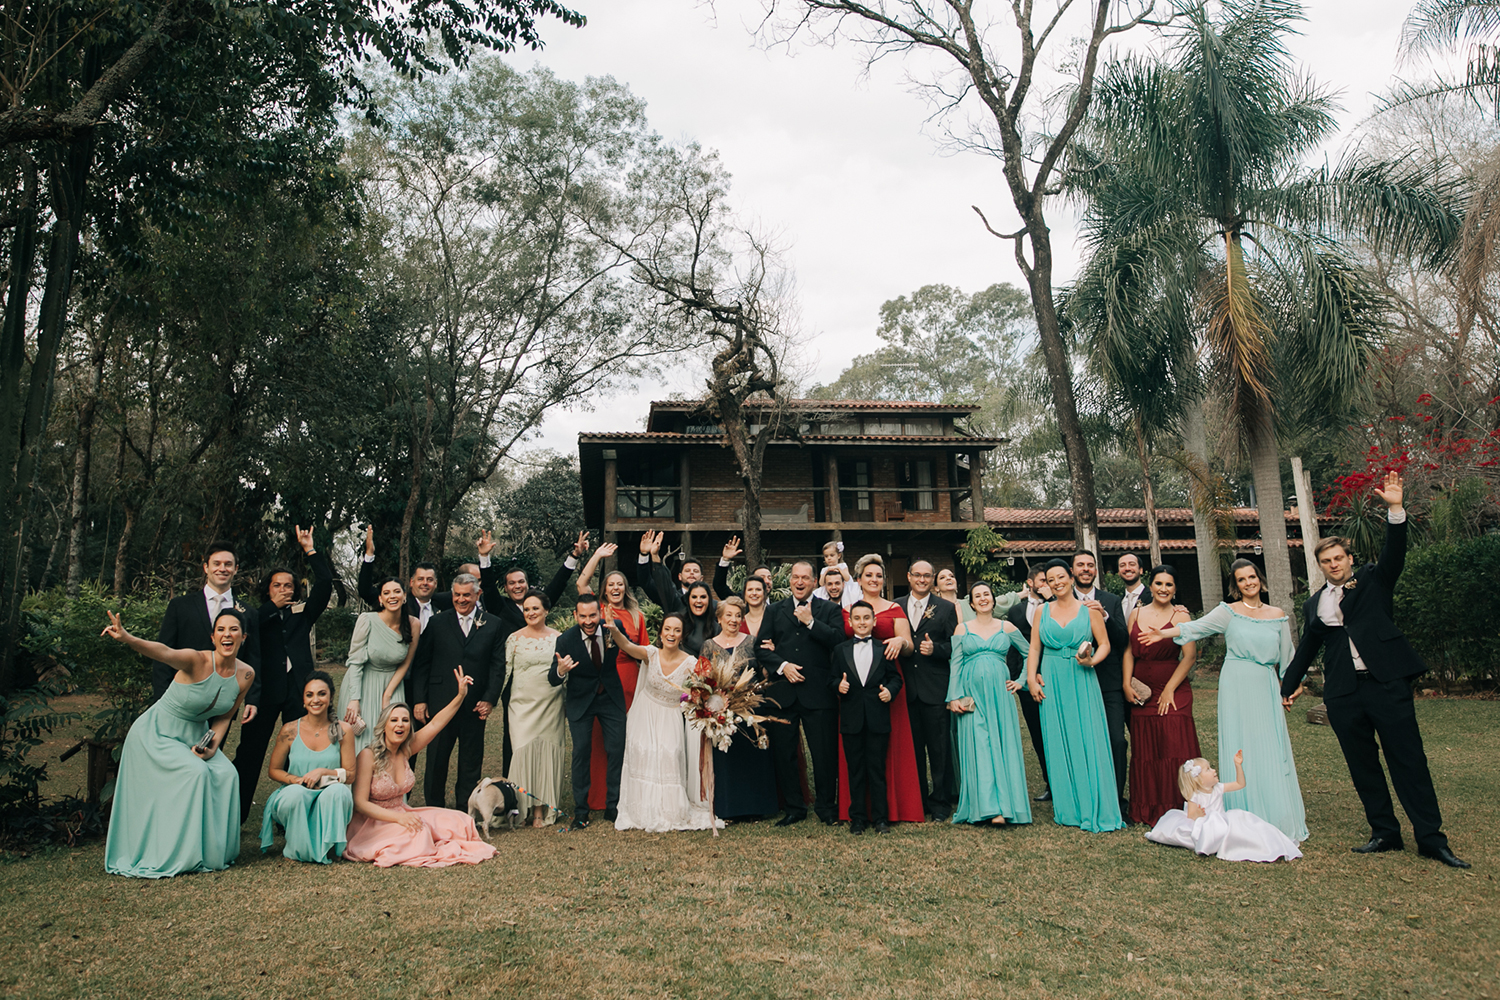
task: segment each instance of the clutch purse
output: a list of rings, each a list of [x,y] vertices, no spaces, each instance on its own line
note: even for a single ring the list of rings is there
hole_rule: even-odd
[[[353,735],[358,736],[364,732],[367,726],[366,722],[362,716],[356,716],[354,723],[349,726],[350,731]]]
[[[1130,683],[1131,690],[1137,705],[1145,705],[1151,696],[1151,688],[1136,678],[1132,677]]]
[[[975,710],[976,705],[974,697],[966,697],[957,699],[957,703],[964,712],[971,712]]]

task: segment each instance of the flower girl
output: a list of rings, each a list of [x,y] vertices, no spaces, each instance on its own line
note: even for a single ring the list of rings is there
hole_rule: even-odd
[[[1221,783],[1215,770],[1201,757],[1185,761],[1178,773],[1179,788],[1186,800],[1183,808],[1168,811],[1146,835],[1148,840],[1167,845],[1189,848],[1202,855],[1216,855],[1220,860],[1271,862],[1282,858],[1293,859],[1302,856],[1297,844],[1271,823],[1245,810],[1223,808],[1223,793],[1244,788],[1243,751],[1237,751],[1234,757],[1237,780],[1232,784]]]

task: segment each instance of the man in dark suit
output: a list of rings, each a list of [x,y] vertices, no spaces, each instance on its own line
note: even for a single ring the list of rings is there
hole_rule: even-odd
[[[807,813],[797,752],[805,732],[812,763],[814,782],[814,808],[819,818],[829,826],[837,821],[838,730],[837,701],[830,664],[831,652],[846,640],[839,606],[811,596],[815,584],[812,563],[798,560],[790,569],[791,597],[771,604],[765,612],[759,634],[762,645],[756,652],[763,671],[772,682],[765,695],[775,704],[766,710],[788,724],[767,726],[780,792],[786,809],[777,826],[787,826],[803,820]]]
[[[221,610],[234,609],[242,616],[246,631],[246,637],[237,657],[255,670],[255,678],[247,694],[241,722],[242,727],[253,720],[260,704],[261,663],[257,617],[246,605],[235,597],[232,587],[237,570],[237,558],[232,545],[226,542],[214,542],[206,550],[203,566],[205,586],[174,598],[167,605],[157,640],[172,649],[212,650],[212,621]],[[153,702],[161,697],[175,676],[175,669],[157,661],[152,668]]]
[[[418,562],[413,568],[407,584],[406,614],[418,618],[423,630],[433,615],[453,607],[450,594],[436,592],[438,580],[436,566],[429,562]],[[359,597],[371,608],[379,608],[378,582],[374,575],[375,550],[374,545],[373,526],[367,526],[365,540],[365,554],[359,570],[356,589]]]
[[[476,542],[481,589],[490,598],[486,605],[499,619],[506,638],[513,632],[526,626],[520,605],[533,585],[527,572],[519,567],[511,566],[501,574],[499,568],[493,565],[491,556],[496,546],[490,530],[485,529]],[[567,584],[589,546],[589,532],[581,531],[569,554],[545,590],[547,607],[555,607]],[[511,686],[508,680],[500,692],[501,717],[505,722],[502,738],[502,773],[508,775],[513,755],[513,747],[508,723]]]
[[[667,601],[657,588],[650,565],[653,561],[660,562],[664,532],[647,530],[642,536],[639,546],[639,556],[633,583],[644,591],[649,599],[660,606],[667,607]],[[697,558],[685,555],[676,573],[679,596],[684,597],[691,584],[704,580],[702,565]],[[628,562],[621,560],[618,567],[629,577]]]
[[[292,721],[305,714],[302,702],[302,688],[315,666],[310,637],[312,628],[330,602],[333,588],[333,571],[327,556],[315,550],[311,529],[295,528],[295,535],[314,572],[314,584],[304,599],[295,573],[289,568],[276,568],[269,575],[257,618],[263,669],[258,669],[252,687],[259,689],[259,708],[254,720],[242,726],[234,763],[240,778],[241,822],[248,820],[268,746],[280,723]]]
[[[1375,493],[1388,507],[1387,538],[1378,562],[1355,569],[1348,540],[1336,537],[1324,538],[1314,550],[1328,583],[1306,601],[1302,639],[1285,673],[1281,690],[1288,710],[1303,690],[1301,680],[1320,650],[1323,654],[1325,677],[1324,701],[1371,828],[1370,841],[1351,850],[1366,854],[1401,850],[1404,845],[1380,758],[1382,748],[1392,783],[1412,824],[1420,854],[1456,868],[1471,867],[1450,851],[1422,742],[1412,696],[1412,680],[1427,668],[1393,620],[1393,591],[1404,565],[1408,526],[1403,505],[1404,487],[1401,477],[1392,471]]]
[[[1117,790],[1124,814],[1124,791],[1126,776],[1126,707],[1123,689],[1123,653],[1129,641],[1128,625],[1123,611],[1122,598],[1096,587],[1097,559],[1094,553],[1080,549],[1071,559],[1071,569],[1077,595],[1090,609],[1100,611],[1105,617],[1105,626],[1110,645],[1109,656],[1094,669],[1103,697],[1107,728],[1111,744]]]
[[[413,660],[413,715],[421,723],[429,719],[429,705],[445,706],[458,692],[453,670],[457,667],[474,680],[454,720],[429,745],[424,781],[424,799],[427,806],[444,807],[450,758],[457,743],[458,757],[455,787],[457,808],[463,808],[482,775],[485,723],[499,698],[505,672],[505,637],[497,618],[477,608],[480,582],[470,574],[456,575],[451,586],[452,608],[434,615],[423,630]]]
[[[914,560],[908,571],[909,594],[899,602],[911,625],[913,651],[901,657],[909,716],[925,813],[940,821],[948,819],[956,803],[958,782],[952,748],[952,715],[947,706],[952,638],[959,622],[955,605],[931,592],[936,572],[929,561]]]
[[[895,664],[879,654],[872,636],[875,618],[872,606],[864,600],[855,602],[849,609],[854,638],[838,646],[833,655],[834,688],[839,694],[839,721],[850,784],[850,834],[861,835],[872,817],[877,833],[888,832],[888,801],[885,774],[890,735],[890,703],[900,690],[903,682]]]
[[[1006,618],[1029,642],[1038,608],[1052,598],[1047,586],[1045,564],[1032,565],[1021,600],[1011,606],[1006,613]],[[1024,693],[1019,699],[1023,715],[1044,781],[1048,781],[1040,719],[1040,704]],[[1007,663],[1012,679],[1025,683],[1026,669],[1026,654],[1014,648],[1007,650]],[[1050,787],[1046,787],[1043,792],[1035,797],[1035,801],[1051,801]]]
[[[554,686],[565,685],[565,713],[569,722],[573,745],[571,770],[575,813],[570,829],[582,829],[589,825],[588,797],[594,720],[599,721],[605,743],[607,796],[604,817],[609,822],[615,821],[625,743],[626,709],[624,690],[616,668],[618,652],[607,630],[600,627],[601,611],[597,595],[585,594],[579,596],[575,609],[575,625],[558,637],[554,662],[549,672],[549,682]]]

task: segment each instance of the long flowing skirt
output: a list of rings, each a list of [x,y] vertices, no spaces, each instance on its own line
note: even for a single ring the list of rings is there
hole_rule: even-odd
[[[688,744],[701,741],[701,734],[687,729],[682,712],[647,695],[635,699],[627,717],[626,739],[615,825],[617,829],[642,829],[653,832],[710,829],[710,813],[706,804],[690,802],[689,789],[698,789],[700,777],[695,767],[689,771]]]
[[[1045,692],[1040,714],[1049,783],[1053,796],[1054,821],[1060,825],[1075,826],[1090,832],[1103,832],[1122,828],[1112,753],[1101,692],[1094,671],[1079,664],[1069,651],[1055,652],[1048,647],[1044,653],[1041,669]]]
[[[345,851],[347,830],[353,814],[353,798],[350,785],[334,784],[322,789],[310,789],[298,784],[279,786],[268,799],[264,808],[261,835],[262,851],[272,848],[276,827],[286,830],[283,857],[303,862],[328,863]]]
[[[1177,661],[1136,659],[1135,676],[1151,688],[1152,693],[1145,706],[1130,706],[1129,722],[1131,753],[1129,771],[1130,821],[1136,823],[1153,824],[1171,809],[1179,808],[1183,801],[1176,776],[1183,762],[1202,755],[1192,713],[1193,691],[1185,680],[1174,692],[1175,707],[1161,716],[1156,702],[1165,684],[1177,668]]]
[[[1005,688],[1009,675],[1003,659],[997,657],[998,670],[975,670],[970,673],[968,690],[975,703],[974,711],[957,716],[955,743],[959,764],[959,800],[952,817],[953,823],[973,823],[1002,817],[1009,823],[1030,823],[1032,818],[1021,738],[1017,697]]]
[[[1230,656],[1226,657],[1220,677],[1218,699],[1219,755],[1218,774],[1226,780],[1235,774],[1233,759],[1236,750],[1243,750],[1247,788],[1225,794],[1225,809],[1243,809],[1273,824],[1297,844],[1308,838],[1304,807],[1280,694],[1280,680],[1274,668]]]
[[[343,857],[353,861],[370,862],[379,867],[405,866],[416,867],[445,867],[457,864],[476,864],[495,855],[496,849],[481,839],[472,819],[466,814],[455,810],[431,807],[414,808],[402,804],[385,807],[417,814],[424,824],[418,832],[411,832],[398,823],[374,820],[358,814],[348,828],[348,841]]]

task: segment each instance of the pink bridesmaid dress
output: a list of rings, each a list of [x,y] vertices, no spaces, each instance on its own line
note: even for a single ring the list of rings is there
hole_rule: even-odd
[[[371,780],[370,799],[374,804],[393,811],[414,813],[422,820],[423,828],[413,833],[397,822],[375,820],[357,813],[348,828],[347,843],[343,856],[346,860],[370,862],[378,866],[444,867],[456,864],[476,864],[495,855],[497,849],[481,839],[473,821],[465,812],[431,807],[413,808],[405,804],[404,797],[414,787],[415,777],[403,758],[399,765],[404,772],[404,778],[399,784],[388,770],[375,775]]]

